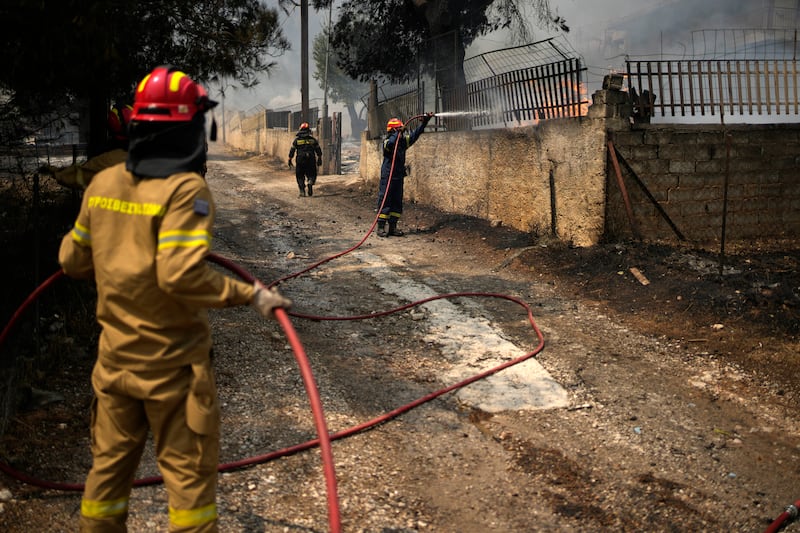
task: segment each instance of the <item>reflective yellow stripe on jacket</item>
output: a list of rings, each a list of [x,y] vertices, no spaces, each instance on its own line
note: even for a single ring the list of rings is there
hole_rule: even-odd
[[[211,240],[211,235],[208,231],[202,230],[187,231],[176,230],[158,233],[158,249],[161,250],[168,248],[181,247],[205,246],[210,248]]]
[[[169,507],[169,519],[172,524],[182,527],[187,527],[203,525],[218,518],[216,504],[213,503],[199,508],[188,510],[179,510]]]
[[[72,232],[72,236],[73,240],[80,244],[87,246],[91,246],[91,234],[88,228],[76,222],[73,228]]]
[[[128,498],[119,498],[121,499],[100,501],[96,500],[82,500],[81,505],[81,513],[84,517],[97,519],[121,515],[128,510]]]

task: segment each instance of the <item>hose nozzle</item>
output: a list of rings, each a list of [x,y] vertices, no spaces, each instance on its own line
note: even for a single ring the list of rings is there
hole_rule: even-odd
[[[786,507],[785,511],[791,520],[793,520],[797,518],[799,513],[798,507],[794,504],[791,504]]]

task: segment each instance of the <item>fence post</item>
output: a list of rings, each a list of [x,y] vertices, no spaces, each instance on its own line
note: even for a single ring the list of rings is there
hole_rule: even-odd
[[[375,79],[370,79],[370,88],[368,106],[368,139],[374,139],[380,136],[381,129],[378,116],[378,108],[377,83]]]

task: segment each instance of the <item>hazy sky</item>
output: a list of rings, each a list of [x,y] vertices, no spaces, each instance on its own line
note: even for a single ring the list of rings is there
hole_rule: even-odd
[[[281,10],[280,19],[284,34],[291,43],[292,49],[276,59],[277,65],[268,76],[264,76],[260,84],[253,90],[234,89],[226,91],[226,106],[246,111],[257,105],[273,109],[296,105],[301,102],[300,79],[300,63],[301,45],[300,10],[298,6],[288,17]],[[558,13],[566,19],[573,32],[580,32],[581,27],[604,20],[618,18],[660,3],[667,3],[672,0],[638,0],[634,2],[627,0],[551,0],[551,4]],[[475,43],[474,47],[468,52],[467,57],[482,52],[512,46],[503,34],[488,35]],[[309,45],[327,22],[328,12],[317,13],[310,7],[309,30]],[[309,99],[322,101],[323,93],[312,76],[313,70],[313,59],[309,53],[311,65]],[[267,5],[277,7],[277,0],[266,0]],[[536,34],[536,40],[547,36]],[[333,19],[336,20],[336,9],[334,5]],[[330,104],[332,110],[337,106]]]
[[[300,8],[296,7],[288,16],[280,10],[281,27],[292,48],[276,59],[277,65],[269,75],[263,76],[261,83],[253,90],[231,89],[226,90],[226,107],[247,112],[257,105],[272,109],[279,109],[299,105],[301,101],[300,80],[300,59],[301,49]],[[566,20],[571,31],[563,37],[582,55],[581,45],[596,37],[608,23],[646,12],[654,7],[680,3],[680,0],[550,0],[552,8]],[[467,57],[519,44],[510,42],[504,33],[500,32],[480,38],[467,52]],[[309,45],[327,22],[328,12],[317,13],[310,7],[309,34]],[[707,27],[730,22],[722,17],[718,20],[700,20],[673,21],[664,21],[665,25],[672,24],[688,30],[693,26]],[[310,92],[309,96],[312,107],[321,106],[323,94],[313,77],[313,57],[309,52],[310,70],[309,76]],[[588,66],[599,74],[614,68],[613,58],[602,58]],[[762,0],[713,0],[722,12],[729,1],[731,6],[742,6],[741,2],[760,4]],[[533,40],[544,39],[550,35],[537,30]],[[341,111],[341,107],[329,102],[330,111]],[[277,8],[277,0],[267,0],[266,4]],[[332,20],[336,21],[336,7],[334,7]],[[659,28],[652,28],[655,34],[659,33]],[[695,0],[704,3],[709,0]]]
[[[269,74],[262,77],[260,84],[253,89],[235,89],[226,91],[226,105],[244,111],[257,105],[272,109],[277,109],[301,103],[301,72],[300,68],[301,54],[301,31],[300,8],[298,7],[288,16],[278,8],[276,0],[267,0],[264,4],[279,9],[279,19],[284,36],[290,41],[291,49],[275,59],[277,65]],[[313,46],[313,40],[322,30],[323,24],[327,23],[327,12],[319,14],[309,7],[309,47]],[[309,50],[310,69],[309,74],[309,97],[322,99],[323,93],[313,78],[313,56]]]

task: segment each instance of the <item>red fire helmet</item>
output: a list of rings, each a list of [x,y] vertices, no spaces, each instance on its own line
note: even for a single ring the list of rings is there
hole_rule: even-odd
[[[166,122],[191,121],[195,114],[199,112],[204,112],[214,107],[218,103],[209,99],[206,89],[196,83],[183,72],[173,67],[161,66],[156,68],[139,83],[134,96],[134,104],[131,120],[151,122]]]

